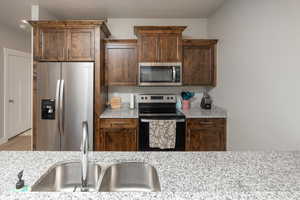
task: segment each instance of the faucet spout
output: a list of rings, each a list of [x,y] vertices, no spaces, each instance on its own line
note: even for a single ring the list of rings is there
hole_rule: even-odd
[[[81,153],[81,180],[82,184],[81,191],[83,192],[87,192],[88,190],[87,175],[88,177],[88,156],[89,142],[88,129],[88,125],[87,121],[83,121],[85,122],[82,122],[82,136]]]

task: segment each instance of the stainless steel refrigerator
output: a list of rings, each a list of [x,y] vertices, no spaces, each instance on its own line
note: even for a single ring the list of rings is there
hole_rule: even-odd
[[[89,142],[90,150],[93,146],[93,104],[94,64],[89,62],[44,62],[37,65],[37,100],[38,104],[36,109],[38,121],[37,123],[36,144],[36,150],[59,151],[79,151],[82,137],[82,121],[88,121]]]

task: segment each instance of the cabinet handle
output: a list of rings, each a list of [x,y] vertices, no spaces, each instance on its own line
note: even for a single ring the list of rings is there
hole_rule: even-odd
[[[200,124],[205,125],[213,125],[215,123],[213,122],[200,122]]]
[[[112,125],[128,125],[128,123],[124,122],[113,122]]]
[[[186,145],[185,149],[188,151],[190,151],[190,129],[188,129],[187,132],[186,138],[186,142],[185,147]]]
[[[160,38],[158,38],[157,41],[156,49],[157,53],[157,62],[160,62],[161,60],[161,59],[160,56],[161,58],[160,52],[161,54],[160,49],[161,51],[160,46]]]

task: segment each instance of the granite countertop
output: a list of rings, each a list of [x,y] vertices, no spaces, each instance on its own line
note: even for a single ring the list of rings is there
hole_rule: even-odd
[[[123,106],[119,109],[115,109],[107,108],[106,109],[100,116],[100,118],[138,118],[138,112],[137,108],[133,109],[130,109],[129,106],[125,105],[121,105]]]
[[[226,118],[227,116],[227,112],[226,110],[222,108],[217,106],[213,106],[211,110],[206,110],[202,109],[199,107],[193,107],[189,110],[180,110],[186,117],[187,118]],[[123,104],[122,108],[118,109],[113,109],[107,108],[100,116],[100,118],[137,118],[139,117],[137,108],[133,109],[129,109],[129,107],[125,105],[125,107]]]
[[[122,199],[126,200],[135,199],[214,199],[218,200],[241,199],[300,199],[300,152],[90,152],[90,159],[100,163],[106,163],[128,161],[140,161],[150,163],[157,169],[160,181],[162,191],[157,193],[128,192],[102,193],[104,192],[82,193],[59,193],[29,192],[21,193],[13,192],[17,178],[17,173],[24,168],[24,175],[25,183],[30,186],[51,166],[59,161],[78,159],[80,158],[80,152],[0,152],[0,199],[16,200],[19,199],[29,200],[68,199]]]
[[[206,110],[202,109],[199,107],[192,107],[191,109],[187,110],[181,110],[182,114],[183,112],[186,118],[227,118],[227,111],[224,109],[220,107],[214,105],[211,110]]]

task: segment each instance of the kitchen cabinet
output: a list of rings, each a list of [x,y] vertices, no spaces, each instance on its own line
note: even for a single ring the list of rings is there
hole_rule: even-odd
[[[135,34],[137,35],[138,39],[139,58],[139,62],[182,62],[182,31],[187,27],[181,26],[135,26]]]
[[[95,144],[95,150],[98,151],[137,151],[137,147],[138,127],[138,120],[136,119],[100,119],[99,122],[98,126],[99,128],[97,133],[96,131]]]
[[[183,43],[183,84],[189,86],[216,86],[216,78],[215,45],[217,44],[217,40],[184,40]]]
[[[159,62],[181,62],[182,58],[182,52],[181,35],[179,34],[159,34]]]
[[[138,41],[139,51],[139,62],[159,62],[159,55],[158,57],[159,49],[159,36],[156,34],[147,34],[139,37]]]
[[[107,40],[105,46],[105,61],[106,81],[108,86],[132,86],[137,85],[137,73],[138,69],[137,58],[137,40]]]
[[[34,52],[35,60],[42,61],[95,61],[95,26],[85,26],[81,24],[73,24],[71,26],[64,24],[53,23],[49,22],[48,24],[40,24],[36,25],[36,29],[35,42]]]
[[[225,151],[226,149],[226,119],[189,119],[187,120],[186,137],[186,150],[189,151]]]
[[[55,28],[41,28],[40,31],[39,43],[38,54],[38,60],[43,61],[94,61],[95,48],[94,47],[94,31],[93,29]]]
[[[94,45],[94,29],[81,29],[73,28],[68,30],[68,54],[67,52],[68,57],[67,60],[70,61],[93,61],[94,59],[95,48]]]
[[[46,28],[42,28],[40,29],[39,42],[39,50],[38,48],[39,55],[39,59],[45,61],[62,61],[66,60],[67,50],[67,33],[66,29],[62,29],[60,28],[56,29]]]

